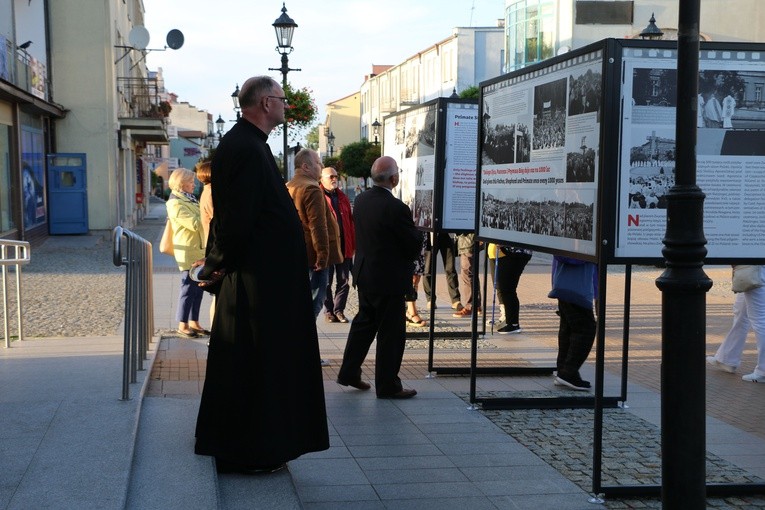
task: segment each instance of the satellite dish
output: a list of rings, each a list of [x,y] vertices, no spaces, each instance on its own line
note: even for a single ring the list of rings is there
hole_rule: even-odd
[[[132,28],[129,33],[128,38],[130,45],[134,48],[139,50],[143,50],[147,48],[150,39],[150,35],[147,29],[143,26],[137,25]]]
[[[184,37],[181,31],[176,29],[172,29],[174,30],[169,31],[166,37],[167,46],[174,50],[181,48],[184,42]]]

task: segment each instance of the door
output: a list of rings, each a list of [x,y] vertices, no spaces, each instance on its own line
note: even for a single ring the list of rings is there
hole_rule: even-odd
[[[62,234],[81,234],[89,232],[86,175],[86,155],[74,153],[47,154],[49,193],[49,226],[51,235]]]

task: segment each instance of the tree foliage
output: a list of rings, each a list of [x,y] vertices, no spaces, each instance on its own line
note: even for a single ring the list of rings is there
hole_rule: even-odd
[[[468,87],[459,93],[459,97],[465,99],[479,99],[479,88],[474,85]]]
[[[358,141],[344,146],[339,158],[342,165],[343,173],[348,176],[360,178],[364,179],[366,188],[367,180],[370,176],[371,167],[373,162],[380,156],[380,146],[373,144],[366,140]]]
[[[314,125],[308,132],[306,135],[306,147],[314,150],[318,150],[319,146],[319,125]]]
[[[323,161],[323,167],[333,167],[340,174],[344,174],[342,162],[338,156],[326,156]]]

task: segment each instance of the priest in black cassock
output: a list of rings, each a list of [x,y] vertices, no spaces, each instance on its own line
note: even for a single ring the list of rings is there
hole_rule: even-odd
[[[239,97],[243,117],[221,140],[212,162],[211,184],[214,213],[206,257],[200,277],[210,282],[201,284],[216,292],[216,310],[211,334],[206,375],[196,427],[196,454],[215,456],[219,472],[271,472],[284,467],[286,462],[306,453],[328,449],[329,441],[317,334],[306,270],[308,264],[301,223],[266,141],[271,129],[283,123],[288,105],[282,87],[269,76],[249,78],[243,85]]]

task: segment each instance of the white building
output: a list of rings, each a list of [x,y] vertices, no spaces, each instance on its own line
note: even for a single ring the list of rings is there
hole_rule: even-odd
[[[551,57],[566,50],[578,48],[606,38],[635,38],[648,25],[651,15],[655,16],[656,24],[664,34],[664,39],[676,39],[678,24],[678,0],[506,0],[505,17],[505,52],[504,72],[510,72]],[[703,40],[749,42],[762,41],[765,34],[765,3],[761,0],[700,0],[700,35]]]

